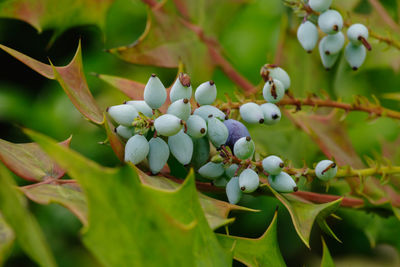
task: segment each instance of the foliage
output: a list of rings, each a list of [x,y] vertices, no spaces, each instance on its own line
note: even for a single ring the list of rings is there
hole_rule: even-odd
[[[26,255],[39,265],[118,266],[229,266],[239,262],[249,266],[308,265],[311,253],[319,251],[322,234],[321,266],[334,266],[335,257],[357,253],[371,254],[375,246],[389,243],[399,253],[400,200],[399,105],[398,99],[400,46],[398,6],[396,2],[334,0],[333,7],[343,15],[345,28],[358,21],[368,25],[372,49],[364,65],[355,73],[346,64],[341,54],[335,67],[329,73],[322,69],[318,55],[305,53],[297,42],[295,32],[303,15],[314,21],[317,15],[302,1],[211,1],[146,0],[54,1],[7,0],[0,4],[0,17],[26,21],[41,33],[40,51],[46,42],[50,54],[62,46],[75,54],[69,63],[56,66],[66,55],[58,55],[44,64],[44,55],[36,56],[10,42],[4,26],[17,21],[0,20],[0,48],[44,77],[58,82],[44,85],[26,84],[38,90],[30,95],[15,93],[13,85],[7,83],[7,75],[15,75],[16,85],[25,74],[22,67],[11,67],[2,78],[0,96],[0,119],[9,129],[0,138],[0,247],[0,264],[15,264]],[[244,197],[238,205],[228,203],[223,189],[199,177],[196,172],[172,158],[158,176],[149,175],[147,164],[123,164],[125,143],[116,133],[105,107],[131,99],[142,99],[146,80],[153,71],[170,84],[184,71],[190,74],[193,89],[203,81],[213,79],[218,87],[217,107],[233,118],[238,118],[241,104],[253,101],[261,105],[262,82],[257,72],[266,62],[283,66],[291,76],[292,86],[279,103],[283,116],[281,123],[268,128],[248,126],[256,146],[255,167],[261,169],[260,161],[265,155],[276,154],[285,159],[285,171],[295,177],[299,192],[280,194],[267,184],[265,177],[258,191]],[[55,245],[54,229],[43,226],[53,217],[40,215],[53,207],[52,203],[65,207],[72,214],[62,215],[77,221],[60,226],[62,232],[72,236],[80,244],[79,251],[70,261],[64,259],[68,245]],[[316,179],[313,163],[324,158],[333,159],[340,167],[335,179],[325,183]],[[36,143],[29,143],[13,123],[24,125],[23,133]],[[90,33],[86,25],[96,25],[101,33]],[[22,35],[21,44],[32,41]],[[123,43],[134,38],[138,38],[128,46]],[[71,133],[75,136],[57,144]],[[60,85],[68,97],[59,93]],[[73,35],[73,41],[67,40],[68,33]],[[14,62],[3,53],[6,62]]]

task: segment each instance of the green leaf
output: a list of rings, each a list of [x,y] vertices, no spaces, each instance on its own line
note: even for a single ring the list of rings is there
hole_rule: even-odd
[[[277,213],[276,211],[270,225],[264,234],[260,237],[256,239],[247,238],[218,234],[216,234],[222,246],[229,250],[233,250],[233,258],[249,266],[286,266],[286,265],[280,252],[277,236]]]
[[[74,214],[76,215],[81,222],[85,225],[87,225],[87,202],[85,196],[82,191],[80,187],[71,180],[62,180],[65,181],[69,181],[72,183],[54,184],[36,184],[23,187],[20,187],[20,190],[31,200],[40,204],[47,205],[51,203],[59,204],[70,210]]]
[[[15,235],[14,232],[4,219],[3,215],[0,212],[0,265],[1,267],[7,257],[10,250],[15,239]]]
[[[151,8],[148,14],[148,18],[146,28],[143,34],[131,45],[110,49],[110,52],[129,62],[137,64],[150,65],[169,68],[178,68],[181,60],[194,80],[199,81],[209,79],[215,66],[213,58],[216,50],[220,50],[213,38],[217,37],[220,30],[226,20],[227,11],[230,17],[237,11],[244,1],[235,1],[235,3],[226,0],[220,1],[216,4],[211,1],[176,1],[166,0]],[[208,36],[205,35],[212,35],[212,38]]]
[[[17,241],[26,254],[30,256],[37,263],[42,266],[56,266],[55,262],[47,243],[38,223],[35,219],[25,207],[26,203],[23,201],[25,200],[16,188],[16,184],[8,171],[3,164],[0,164],[0,210],[8,224],[11,226],[15,233]]]
[[[129,164],[117,169],[105,168],[87,159],[73,151],[60,146],[50,139],[42,135],[29,130],[25,131],[62,166],[68,170],[68,174],[80,183],[87,196],[89,211],[89,223],[84,232],[83,239],[85,244],[105,266],[155,266],[181,266],[204,265],[227,266],[231,264],[231,257],[225,252],[221,254],[221,249],[216,241],[215,236],[205,221],[199,214],[197,194],[195,194],[193,178],[189,178],[183,186],[174,192],[154,189],[142,185],[135,167]],[[174,214],[180,214],[177,220],[169,215],[165,207],[181,201],[182,194],[193,202],[182,209],[176,210]],[[193,221],[189,218],[186,213],[192,214]],[[118,227],[114,226],[118,223]]]
[[[289,212],[293,223],[297,233],[300,238],[307,247],[310,248],[309,241],[310,236],[312,228],[314,224],[315,220],[323,220],[332,213],[339,208],[342,198],[338,199],[334,201],[322,204],[315,204],[307,202],[302,199],[290,194],[281,194],[272,189],[269,185],[265,185],[281,202],[285,206]]]
[[[80,41],[75,55],[71,62],[67,65],[62,67],[55,67],[52,65],[45,64],[40,62],[4,45],[0,45],[0,48],[23,63],[48,79],[57,80],[71,101],[80,112],[89,120],[97,124],[103,124],[103,115],[88,87],[83,70]]]
[[[40,181],[52,178],[57,179],[61,177],[65,174],[65,171],[58,166],[37,144],[33,143],[16,144],[0,139],[0,160],[11,170],[18,176],[29,181]],[[59,144],[66,146],[70,146],[71,137]]]
[[[322,237],[323,250],[323,254],[321,262],[321,267],[335,267],[335,265],[331,256],[328,248],[323,238]]]
[[[62,33],[66,29],[82,25],[94,24],[103,29],[107,12],[113,0],[107,0],[98,2],[89,0],[72,1],[68,0],[60,0],[56,1],[48,0],[40,0],[36,1],[28,0],[5,0],[0,3],[0,17],[17,19],[22,20],[30,24],[40,32],[47,29],[54,29],[57,35]]]

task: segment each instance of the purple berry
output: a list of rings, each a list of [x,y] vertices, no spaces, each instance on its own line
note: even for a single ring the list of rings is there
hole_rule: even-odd
[[[225,126],[228,128],[229,134],[228,138],[225,144],[226,145],[230,147],[233,152],[234,143],[235,144],[237,140],[243,137],[245,137],[250,136],[250,135],[245,125],[240,122],[236,120],[230,119],[224,121]]]

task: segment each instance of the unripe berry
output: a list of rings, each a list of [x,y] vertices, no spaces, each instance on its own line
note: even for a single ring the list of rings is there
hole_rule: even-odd
[[[148,106],[144,100],[130,100],[132,101],[127,101],[126,104],[131,105],[139,112],[143,114],[148,117],[152,117],[153,116],[152,109]]]
[[[263,96],[265,100],[271,103],[276,103],[280,101],[283,97],[285,93],[285,90],[283,85],[279,80],[270,78],[270,80],[265,83],[263,90]]]
[[[180,73],[177,80],[175,82],[172,87],[170,91],[170,99],[172,103],[180,99],[190,99],[192,95],[192,88],[190,83],[190,79],[189,75],[182,73]]]
[[[187,120],[191,113],[191,106],[188,99],[180,99],[174,102],[168,107],[167,114],[171,114],[185,121]]]
[[[240,190],[244,192],[245,193],[251,193],[255,191],[258,188],[259,184],[259,177],[257,173],[251,169],[246,169],[240,174],[239,179],[239,184]]]
[[[323,51],[326,55],[335,54],[339,53],[342,48],[343,48],[345,39],[343,34],[342,32],[338,32],[338,33],[325,36],[321,41],[321,47]]]
[[[339,32],[343,27],[343,19],[341,15],[338,11],[334,10],[327,10],[319,16],[318,21],[318,25],[323,32],[327,34],[333,34]]]
[[[262,104],[260,107],[263,113],[264,119],[264,123],[268,125],[272,125],[277,123],[280,121],[281,117],[281,113],[279,107],[274,104],[270,103],[264,103],[266,104]]]
[[[197,115],[201,117],[205,120],[207,121],[212,117],[222,119],[220,120],[224,120],[226,116],[222,111],[215,107],[210,105],[205,105],[196,109],[193,113],[195,115]],[[211,115],[213,116],[210,117],[210,114]]]
[[[207,125],[205,120],[201,117],[197,115],[190,115],[186,122],[187,126],[187,132],[191,137],[196,138],[200,138],[206,135],[207,133]]]
[[[217,90],[214,82],[212,81],[207,81],[198,86],[195,92],[195,98],[197,103],[201,105],[208,105],[212,104],[215,100],[217,95]]]
[[[358,46],[351,43],[348,43],[345,49],[345,56],[346,60],[349,64],[353,70],[357,70],[363,63],[365,61],[366,55],[366,48],[362,45],[358,45]]]
[[[149,142],[149,147],[148,160],[150,169],[153,174],[157,174],[164,166],[167,163],[170,153],[169,147],[165,141],[159,137],[155,137],[157,138],[152,138]]]
[[[126,139],[128,139],[133,136],[134,131],[134,127],[128,127],[121,125],[119,125],[119,126],[115,128],[115,132],[120,136]]]
[[[243,137],[251,136],[249,132],[244,124],[236,120],[230,119],[224,121],[225,126],[228,128],[229,135],[225,145],[229,146],[232,151],[233,151],[234,143],[235,145],[236,141]]]
[[[327,181],[335,177],[337,172],[337,165],[333,161],[327,160],[321,160],[317,165],[315,169],[315,173],[318,178],[324,181]]]
[[[166,89],[158,77],[154,74],[149,78],[149,79],[145,87],[144,92],[144,99],[148,106],[152,108],[153,109],[157,109],[161,107],[164,103],[166,101],[167,95]]]
[[[319,12],[322,12],[326,10],[331,6],[332,2],[332,0],[309,0],[308,3],[308,4],[312,10]]]
[[[192,158],[193,152],[193,143],[191,138],[181,130],[178,134],[169,137],[168,140],[168,145],[170,149],[171,152],[174,156],[181,164],[185,165],[189,164]]]
[[[237,141],[234,146],[234,152],[235,156],[242,160],[251,159],[253,156],[255,149],[255,145],[253,141],[250,137],[251,136],[246,136],[248,137],[243,137],[238,140]]]
[[[285,70],[278,66],[273,64],[265,64],[262,68],[260,73],[264,81],[268,81],[270,77],[271,78],[279,80],[284,86],[285,90],[286,90],[290,87],[291,81],[291,80],[288,74]]]
[[[228,140],[229,133],[227,128],[219,119],[215,118],[210,118],[208,121],[207,126],[208,130],[207,134],[212,144],[217,148],[226,143],[227,138]]]
[[[107,111],[112,119],[119,124],[125,126],[129,127],[132,126],[132,123],[137,116],[139,115],[137,111],[134,107],[130,105],[122,104],[123,105],[119,105],[108,107]]]
[[[218,163],[208,162],[208,163],[202,166],[198,171],[198,172],[202,177],[210,179],[215,179],[221,176],[224,172],[224,167],[222,163]]]
[[[240,200],[242,196],[243,193],[242,192],[240,189],[239,182],[239,177],[233,177],[228,183],[226,186],[226,192],[228,200],[231,204],[237,204]]]
[[[290,175],[285,172],[281,172],[277,175],[269,175],[268,180],[269,183],[271,187],[275,190],[279,192],[286,193],[294,192],[298,190],[298,188],[295,182]]]
[[[174,115],[169,114],[165,114],[155,119],[154,124],[155,129],[159,135],[167,136],[171,136],[176,134],[180,131],[182,127],[182,123],[180,119]]]
[[[258,123],[264,123],[264,117],[261,109],[260,106],[255,103],[251,102],[241,105],[239,110],[240,112],[240,114],[243,120],[249,123],[255,124]]]
[[[228,182],[226,178],[224,177],[220,177],[212,181],[212,183],[214,186],[221,187],[226,187],[226,186]]]
[[[129,161],[133,163],[133,164],[137,164],[141,162],[141,161],[145,159],[149,151],[149,146],[148,142],[144,136],[140,135],[135,135],[129,139],[126,144],[125,149],[125,161],[127,162]]]
[[[278,175],[282,170],[284,166],[284,163],[281,158],[273,155],[272,156],[268,156],[268,157],[263,159],[262,164],[263,168],[268,174],[273,175]]]
[[[225,175],[229,178],[230,178],[234,177],[239,167],[237,164],[231,164],[229,167],[225,168]]]
[[[321,40],[319,44],[319,51],[321,59],[321,61],[323,65],[326,70],[330,70],[336,62],[339,56],[339,54],[331,54],[327,55],[324,50],[322,40]]]
[[[318,41],[318,30],[316,26],[311,22],[309,21],[304,21],[298,28],[297,32],[297,36],[298,40],[303,48],[309,53],[313,50],[316,45]]]
[[[362,39],[367,40],[369,35],[369,32],[367,28],[362,24],[354,24],[350,26],[347,31],[347,36],[350,42],[354,44],[355,45],[359,45],[363,44],[363,43]]]

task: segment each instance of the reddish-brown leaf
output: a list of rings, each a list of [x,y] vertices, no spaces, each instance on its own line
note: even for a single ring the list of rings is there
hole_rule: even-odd
[[[94,75],[107,83],[112,86],[119,90],[132,99],[138,100],[142,100],[143,98],[143,94],[145,86],[146,85],[135,81],[120,77],[102,74],[96,74]]]
[[[16,144],[0,139],[0,159],[9,169],[22,178],[31,181],[40,181],[51,178],[56,179],[61,177],[66,173],[35,143],[30,143]],[[70,144],[72,136],[59,144],[68,147]]]
[[[80,41],[75,55],[71,62],[67,66],[57,67],[42,63],[23,54],[15,50],[2,45],[0,47],[3,50],[40,74],[49,79],[57,80],[77,109],[88,119],[97,124],[103,124],[103,116],[101,111],[91,93],[88,87],[83,70]]]

